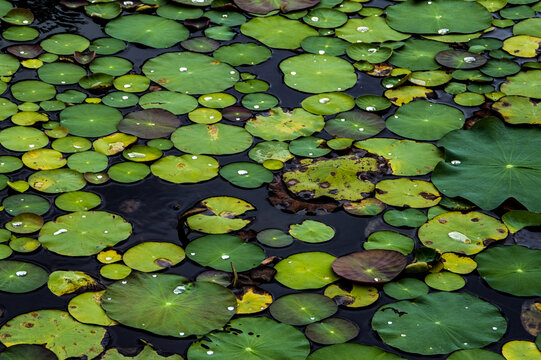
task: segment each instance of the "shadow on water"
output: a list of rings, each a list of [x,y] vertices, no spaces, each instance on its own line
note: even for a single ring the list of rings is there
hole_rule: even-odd
[[[164,182],[152,176],[138,183],[126,184],[109,183],[99,186],[89,185],[85,190],[99,194],[104,201],[98,209],[120,214],[134,226],[134,232],[130,239],[114,248],[123,251],[142,241],[178,241],[177,224],[179,215],[201,200],[211,196],[227,195],[241,198],[250,202],[257,208],[256,217],[250,228],[257,231],[269,228],[287,229],[289,224],[302,222],[306,218],[319,219],[337,230],[336,236],[332,241],[322,244],[308,244],[298,241],[288,247],[281,249],[265,248],[267,256],[287,256],[295,253],[309,251],[324,251],[337,256],[361,250],[361,244],[371,232],[378,230],[394,230],[415,238],[415,230],[396,229],[385,224],[380,216],[368,218],[355,217],[341,211],[319,217],[289,214],[276,209],[267,201],[267,188],[246,190],[235,187],[220,178],[194,185],[180,185]],[[91,21],[79,12],[65,9],[54,0],[19,0],[14,2],[17,6],[28,8],[35,14],[41,31],[40,40],[52,34],[65,32],[78,33],[90,39],[105,37],[101,26]],[[489,301],[500,308],[508,320],[508,332],[500,342],[491,345],[487,348],[498,352],[502,344],[510,340],[532,338],[523,328],[520,322],[520,309],[524,299],[505,295],[491,289],[476,275],[468,275],[464,291]],[[4,312],[0,318],[0,324],[17,315],[39,309],[66,309],[70,296],[57,297],[44,287],[30,294],[1,294],[0,305]],[[278,65],[281,60],[295,53],[285,50],[273,50],[273,57],[262,65],[238,67],[239,71],[252,73],[271,84],[269,92],[280,99],[280,107],[298,107],[306,95],[291,89],[283,83]],[[149,333],[118,325],[109,328],[110,337],[107,347],[131,348],[140,346],[138,339],[149,341],[162,351],[183,354],[194,338],[178,339],[156,336]],[[376,309],[392,300],[381,292],[379,301],[369,307],[355,310],[341,308],[336,315],[354,321],[360,328],[360,334],[353,342],[378,346],[408,359],[444,359],[445,357],[415,356],[398,351],[385,345],[371,329],[370,322]],[[16,255],[12,259],[28,260],[43,265],[49,270],[80,270],[99,278],[99,264],[94,257],[62,257],[41,249],[34,254]],[[148,49],[130,44],[125,51],[115,56],[125,57],[134,63],[134,71],[138,74],[144,61],[161,53],[180,50],[179,46],[168,49]],[[358,84],[347,92],[354,96],[362,94],[381,94],[384,90],[380,84],[380,79],[361,74]],[[193,278],[204,268],[186,260],[180,265],[166,271]],[[276,298],[294,291],[275,283],[262,285]],[[234,161],[246,160],[246,155],[219,156],[221,165]],[[26,70],[16,73],[14,81],[36,77],[35,72]],[[64,212],[52,210],[43,216],[48,222]],[[394,2],[388,1],[373,1],[368,5],[384,7]],[[25,179],[30,173],[22,170],[14,174],[17,179]],[[440,102],[450,102],[450,97],[439,90]],[[246,42],[249,38],[239,35],[232,42]],[[3,211],[0,217],[4,224],[8,218]],[[229,92],[239,98],[243,95],[233,90]],[[122,109],[123,113],[133,112],[135,108]],[[380,136],[395,136],[386,130]],[[471,115],[472,109],[463,109],[467,116]],[[509,36],[507,32],[498,32],[503,37]],[[188,123],[186,116],[181,116],[183,123]],[[2,48],[11,44],[3,43]]]

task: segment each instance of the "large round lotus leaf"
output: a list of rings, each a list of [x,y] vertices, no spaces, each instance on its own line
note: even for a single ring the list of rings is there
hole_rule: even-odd
[[[189,31],[181,24],[176,21],[157,16],[142,14],[122,16],[107,23],[104,31],[109,35],[118,39],[141,44],[156,48],[168,48],[183,40],[187,39],[189,35]]]
[[[48,100],[56,95],[56,90],[53,85],[41,81],[33,80],[24,80],[16,83],[11,86],[11,92],[14,98],[21,101],[28,102],[36,102]]]
[[[181,262],[185,257],[185,251],[179,246],[169,242],[144,242],[130,248],[124,253],[123,258],[124,263],[131,268],[143,272],[151,272],[161,270],[175,265]]]
[[[258,266],[265,257],[264,251],[258,246],[252,243],[248,243],[239,237],[230,235],[208,235],[193,240],[186,248],[186,252],[189,258],[203,266],[207,266],[217,270],[232,272],[232,266],[238,272],[246,271]]]
[[[406,257],[401,253],[393,250],[373,249],[353,253],[337,258],[332,264],[333,271],[340,276],[352,281],[366,283],[383,283],[388,282],[400,274],[405,267],[407,262]]]
[[[205,338],[193,343],[188,350],[188,356],[190,360],[206,360],[210,359],[223,360],[239,359],[248,360],[296,360],[305,359],[310,351],[310,343],[300,331],[289,325],[280,323],[268,318],[262,317],[252,318],[246,317],[233,320],[222,330],[207,334]]]
[[[38,69],[38,75],[41,80],[50,84],[56,85],[75,84],[79,81],[80,78],[86,75],[86,71],[81,67],[77,65],[69,63],[49,63],[51,64],[46,64]]]
[[[466,293],[435,292],[416,298],[414,302],[406,301],[401,301],[380,307],[372,319],[372,327],[386,344],[407,352],[425,355],[446,354],[459,349],[467,349],[480,348],[499,340],[505,332],[507,327],[506,321],[495,306]]]
[[[363,360],[367,359],[376,360],[397,360],[404,359],[397,355],[383,351],[380,348],[352,343],[345,344],[339,344],[323,347],[317,350],[310,355],[306,360],[339,360],[343,359],[356,360]]]
[[[121,217],[117,215],[102,211],[82,211],[60,216],[54,221],[47,222],[42,228],[39,234],[39,240],[44,247],[51,251],[62,255],[73,256],[86,256],[96,254],[105,248],[116,245],[117,243],[126,239],[131,235],[132,226]]]
[[[2,260],[0,263],[0,291],[11,293],[24,293],[32,291],[40,287],[47,282],[48,274],[42,267],[26,262],[6,260]]]
[[[227,63],[233,66],[246,65],[255,65],[263,62],[270,58],[271,52],[268,48],[254,43],[235,43],[230,45],[221,47],[213,53],[214,58]]]
[[[446,50],[436,54],[435,59],[438,63],[444,66],[455,69],[470,69],[477,68],[483,66],[487,62],[487,58],[483,57],[484,56],[478,54],[465,51],[450,50]]]
[[[42,344],[57,355],[59,360],[63,360],[72,357],[79,357],[83,356],[92,357],[98,356],[103,350],[102,342],[106,334],[106,330],[98,326],[82,324],[76,321],[66,312],[58,310],[40,310],[19,315],[9,321],[0,328],[0,339],[4,345],[8,347],[19,344]]]
[[[394,30],[387,25],[384,18],[376,15],[361,18],[350,18],[345,25],[335,30],[338,37],[353,43],[376,43],[388,41],[400,41],[408,38],[411,35],[401,33]]]
[[[290,288],[298,290],[311,289],[318,289],[339,279],[332,270],[331,264],[337,258],[329,254],[322,252],[306,252],[292,255],[280,261],[275,267],[277,272],[275,278],[281,284]]]
[[[462,253],[468,255],[475,254],[483,250],[489,244],[494,241],[505,239],[508,233],[507,229],[503,223],[492,217],[479,212],[471,212],[464,214],[460,212],[449,212],[436,216],[430,220],[419,229],[418,234],[420,240],[425,246],[436,249],[442,252],[453,252]]]
[[[381,117],[372,113],[360,110],[353,110],[337,114],[336,118],[327,121],[325,125],[325,131],[336,137],[341,137],[356,140],[362,140],[376,135],[385,128],[385,123]]]
[[[144,109],[160,108],[169,111],[174,114],[177,115],[188,113],[196,108],[198,104],[196,99],[189,95],[168,91],[160,90],[162,91],[154,91],[145,94],[139,98],[139,105]]]
[[[313,36],[318,36],[318,32],[309,26],[297,21],[287,19],[281,16],[271,16],[267,17],[254,17],[249,21],[241,25],[240,31],[245,35],[251,37],[272,48],[287,49],[295,49],[299,47],[301,43],[306,37]]]
[[[221,155],[239,153],[249,148],[252,144],[252,136],[243,128],[238,126],[223,124],[194,124],[180,127],[172,133],[171,138],[176,148],[184,152],[192,154],[204,154]]]
[[[521,246],[513,245],[491,248],[476,256],[475,260],[478,264],[477,270],[482,278],[487,282],[489,286],[497,290],[517,296],[541,296],[541,284],[538,280],[541,273],[541,269],[539,266],[539,261],[541,254],[541,250],[525,248]]]
[[[493,104],[493,109],[500,113],[506,122],[512,124],[541,124],[541,106],[533,102],[528,98],[520,96],[504,96],[497,102]]]
[[[284,75],[284,82],[290,87],[296,90],[311,93],[316,93],[347,90],[355,85],[357,81],[357,76],[353,67],[350,63],[341,58],[329,55],[303,54],[288,58],[281,62],[279,66]]]
[[[389,60],[389,63],[397,67],[400,67],[408,69],[412,71],[431,70],[436,70],[440,68],[440,65],[435,61],[435,57],[439,52],[452,49],[449,46],[443,43],[431,40],[409,39],[411,40],[406,41],[404,46],[394,51],[393,54]]]
[[[201,201],[200,205],[202,210],[207,209],[208,211],[193,215],[187,218],[186,222],[189,227],[194,230],[210,234],[222,234],[233,231],[239,230],[251,222],[251,219],[244,219],[236,217],[243,214],[248,211],[256,209],[251,204],[243,200],[237,198],[224,196],[212,197]]]
[[[394,250],[400,252],[405,255],[407,255],[413,251],[414,245],[414,240],[411,238],[405,235],[391,231],[377,231],[372,233],[363,244],[363,248],[367,250],[376,249],[381,249]]]
[[[386,121],[386,125],[389,130],[400,136],[417,140],[437,140],[441,138],[450,131],[462,128],[465,120],[464,114],[458,109],[447,105],[428,102],[428,101],[419,100],[413,101],[400,107],[393,116],[390,116]]]
[[[21,344],[12,346],[6,349],[0,353],[0,360],[19,360],[23,359],[44,360],[58,360],[58,357],[54,353],[47,349],[39,345]]]
[[[334,236],[335,232],[333,228],[321,222],[316,221],[312,220],[305,220],[300,224],[294,224],[290,225],[289,233],[295,238],[301,241],[309,243],[319,243],[331,240]]]
[[[283,296],[276,300],[270,307],[270,313],[275,319],[283,323],[296,326],[305,325],[328,318],[336,313],[338,307],[336,303],[330,298],[324,295],[312,293],[298,293]]]
[[[7,213],[13,216],[18,215],[22,213],[33,213],[39,215],[43,215],[49,210],[50,206],[49,201],[40,196],[29,194],[15,194],[17,195],[6,196],[2,202],[2,205]]]
[[[453,353],[446,360],[505,360],[501,355],[487,350],[479,349],[471,349],[469,350],[460,350]]]
[[[70,134],[85,137],[98,137],[108,135],[117,131],[117,125],[122,118],[122,114],[118,110],[102,104],[79,104],[65,108],[60,114],[60,124],[68,129]]]
[[[355,105],[353,97],[348,94],[341,92],[333,92],[329,93],[324,93],[313,95],[305,99],[301,102],[301,106],[306,110],[314,114],[323,115],[330,115],[345,111],[352,109]]]
[[[69,301],[68,308],[69,313],[77,320],[82,323],[106,326],[115,325],[116,323],[107,316],[101,306],[102,298],[104,291],[100,291],[98,292],[86,292],[76,296]]]
[[[382,138],[377,138],[356,142],[355,146],[362,149],[385,158],[388,161],[394,175],[405,176],[412,176],[423,175],[431,172],[438,163],[443,159],[442,152],[435,146],[431,144],[412,141]]]
[[[117,125],[119,131],[145,139],[152,139],[164,137],[168,137],[180,124],[180,120],[172,113],[163,109],[149,109],[130,113],[123,119]]]
[[[64,33],[56,34],[41,42],[40,44],[45,51],[55,54],[60,55],[72,55],[76,51],[82,52],[88,48],[90,44],[89,40],[82,36],[74,34]]]
[[[512,128],[505,126],[498,118],[486,118],[476,123],[470,130],[456,130],[448,134],[437,143],[446,149],[446,159],[437,165],[432,176],[432,182],[443,194],[449,197],[461,196],[486,210],[494,209],[509,197],[513,197],[524,205],[530,211],[541,212],[541,192],[537,191],[541,185],[541,158],[535,155],[537,150],[541,144],[541,129],[535,128]]]
[[[109,317],[124,325],[148,331],[160,335],[176,337],[183,337],[193,335],[203,335],[215,329],[220,328],[227,323],[235,313],[236,305],[236,298],[231,291],[220,285],[208,282],[196,282],[190,283],[185,277],[169,274],[152,274],[136,273],[109,286],[103,296],[102,306]]]
[[[233,86],[239,80],[239,74],[234,68],[211,57],[200,54],[188,52],[175,52],[160,55],[149,60],[144,64],[142,69],[145,75],[155,82],[169,90],[189,94],[202,94],[214,92],[220,92]]]
[[[77,171],[63,168],[64,169],[43,170],[32,173],[27,180],[28,184],[35,190],[46,193],[60,193],[80,190],[82,188],[86,185],[86,181],[81,173]]]
[[[181,156],[167,156],[155,162],[151,166],[151,173],[164,180],[176,183],[195,183],[204,181],[217,177],[219,164],[214,158],[203,155],[183,155]]]
[[[500,86],[500,91],[508,95],[516,95],[530,97],[538,99],[541,99],[541,70],[531,70],[529,71],[520,71],[517,75],[508,77],[506,81]]]
[[[423,1],[409,0],[386,8],[386,21],[393,29],[407,33],[424,34],[435,34],[444,35],[448,33],[458,33],[467,34],[486,29],[491,26],[492,20],[492,15],[481,5],[475,2],[467,2],[459,0],[433,1],[428,2]]]
[[[300,167],[284,172],[282,177],[289,190],[295,194],[303,194],[303,198],[316,198],[324,196],[330,197],[339,200],[349,200],[354,201],[363,199],[366,193],[370,193],[374,188],[374,184],[368,181],[360,180],[358,174],[362,172],[367,174],[374,173],[378,171],[377,161],[372,158],[362,158],[355,155],[350,155],[327,159],[306,159],[301,161]]]
[[[407,206],[413,208],[422,208],[431,207],[437,205],[441,199],[441,196],[434,186],[429,182],[421,180],[415,180],[404,178],[397,179],[389,179],[381,181],[377,183],[375,191],[377,199],[391,206],[403,207]]]
[[[302,136],[309,136],[323,129],[325,122],[322,116],[312,114],[300,108],[296,108],[290,112],[278,107],[270,110],[268,115],[259,114],[254,118],[250,119],[245,126],[246,130],[252,134],[265,140],[277,140],[282,141],[293,140]]]
[[[319,322],[308,325],[305,331],[306,336],[312,341],[317,343],[326,345],[344,343],[356,337],[359,333],[359,329],[357,325],[351,321],[339,318],[330,318]]]

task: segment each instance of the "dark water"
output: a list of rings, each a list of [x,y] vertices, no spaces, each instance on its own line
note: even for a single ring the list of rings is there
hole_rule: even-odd
[[[266,187],[250,190],[238,188],[219,178],[203,183],[191,185],[170,184],[152,176],[136,184],[120,184],[111,182],[104,185],[88,185],[85,190],[99,194],[104,201],[98,209],[119,214],[133,225],[134,232],[130,239],[115,248],[122,252],[138,243],[146,241],[163,241],[178,242],[177,224],[179,215],[189,209],[199,201],[210,196],[228,195],[244,199],[256,206],[255,220],[248,228],[258,231],[268,228],[287,229],[290,224],[299,223],[308,217],[322,221],[336,229],[336,236],[332,241],[322,244],[308,244],[298,241],[284,249],[265,248],[267,256],[286,256],[296,253],[310,251],[322,251],[338,256],[361,250],[361,244],[370,233],[379,230],[393,230],[417,239],[415,229],[396,229],[385,224],[380,216],[365,218],[354,217],[342,211],[320,217],[288,214],[277,209],[268,202]],[[105,36],[100,25],[88,19],[78,11],[72,11],[56,5],[57,1],[12,0],[16,6],[28,8],[33,11],[37,18],[35,24],[40,23],[40,37],[35,43],[55,33],[78,33],[91,40]],[[505,315],[508,322],[508,330],[503,340],[486,348],[499,352],[503,343],[512,340],[534,340],[523,328],[520,321],[520,308],[525,299],[505,295],[489,288],[475,272],[465,277],[468,285],[461,291],[473,294],[498,306]],[[10,294],[0,293],[0,305],[4,312],[0,318],[0,325],[17,315],[39,309],[66,309],[71,295],[60,297],[53,295],[45,286],[33,293],[25,294]],[[241,72],[251,72],[272,85],[268,92],[279,98],[281,107],[298,107],[306,95],[289,88],[283,83],[278,64],[281,60],[295,54],[286,50],[273,50],[272,58],[265,63],[255,66],[236,67]],[[177,353],[184,355],[194,338],[182,339],[168,338],[118,325],[108,328],[110,336],[106,347],[130,348],[141,346],[139,339],[144,339],[166,353]],[[340,308],[336,316],[352,320],[360,327],[360,335],[351,341],[367,345],[375,345],[408,359],[444,359],[445,356],[418,356],[403,353],[385,345],[371,329],[370,322],[375,311],[384,304],[394,301],[381,292],[379,300],[371,306],[356,310]],[[41,249],[37,253],[11,256],[12,258],[35,262],[50,270],[81,270],[99,279],[100,263],[93,257],[62,257]],[[113,56],[125,57],[134,63],[134,73],[141,73],[141,67],[145,60],[161,53],[180,50],[179,46],[167,49],[151,49],[129,44],[126,50]],[[380,95],[384,92],[379,79],[361,73],[358,84],[347,92],[352,95],[371,94]],[[165,271],[193,278],[205,268],[185,259],[180,265]],[[295,291],[274,283],[261,285],[276,298]],[[13,82],[25,79],[38,78],[35,71],[19,70],[14,77]],[[233,161],[246,160],[247,155],[218,156],[221,166]],[[451,96],[438,89],[438,102],[451,103]],[[488,36],[504,38],[510,36],[510,31],[499,29]],[[44,217],[46,221],[52,220],[64,212],[52,209]],[[21,170],[15,174],[16,181],[26,179],[30,172]],[[373,1],[364,5],[384,7],[392,2],[386,1]],[[463,108],[468,118],[477,108]],[[232,42],[249,40],[239,34]],[[378,137],[395,137],[386,130]],[[3,211],[0,218],[3,224],[9,220]],[[243,95],[233,90],[228,92],[239,98]],[[121,109],[123,113],[134,112],[135,108]],[[180,116],[184,125],[188,123],[187,116]],[[3,42],[0,47],[4,49],[12,43]],[[1,196],[8,196],[8,190],[3,190]],[[0,127],[10,126],[6,120]],[[68,90],[70,86],[64,86],[61,90]],[[104,285],[111,283],[103,280]],[[45,195],[52,201],[53,197]]]

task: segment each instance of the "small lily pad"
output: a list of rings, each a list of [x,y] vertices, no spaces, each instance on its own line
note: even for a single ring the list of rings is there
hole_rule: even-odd
[[[337,258],[332,264],[333,271],[340,276],[352,281],[371,284],[388,282],[400,274],[405,267],[407,262],[405,257],[402,253],[392,250],[373,249],[357,252]]]

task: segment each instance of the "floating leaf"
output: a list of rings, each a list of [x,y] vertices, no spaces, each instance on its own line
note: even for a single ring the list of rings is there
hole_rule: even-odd
[[[151,165],[151,173],[164,180],[176,183],[195,183],[204,181],[217,177],[219,164],[214,158],[203,155],[183,155],[181,156],[167,156],[160,159]]]
[[[201,201],[200,205],[209,210],[210,214],[201,213],[188,217],[186,222],[189,227],[194,230],[210,234],[222,234],[233,231],[239,230],[250,223],[251,219],[243,219],[235,217],[241,215],[248,211],[256,209],[249,203],[240,199],[232,197],[223,196],[221,197],[212,197]]]
[[[403,358],[391,353],[383,351],[379,348],[370,346],[353,343],[348,343],[346,344],[339,344],[323,347],[317,350],[310,355],[306,360],[319,360],[342,359],[361,359],[366,358],[366,359],[389,360],[398,360]]]
[[[333,271],[340,276],[349,280],[358,282],[371,284],[388,282],[400,274],[405,267],[407,262],[405,256],[399,252],[392,250],[375,249],[356,252],[337,258],[332,264]]]
[[[421,180],[403,179],[391,179],[378,182],[375,189],[376,198],[389,205],[401,207],[422,208],[434,206],[440,201],[441,196],[434,186],[429,182]]]
[[[210,125],[200,124],[194,124],[180,127],[172,133],[171,139],[177,149],[190,154],[206,154],[221,155],[239,153],[249,148],[252,144],[252,136],[243,128],[238,126],[223,124],[214,124]]]
[[[317,31],[309,26],[294,20],[290,20],[280,16],[269,16],[267,17],[254,17],[249,21],[241,25],[240,29],[242,34],[251,37],[272,48],[287,49],[295,49],[299,47],[301,43],[306,37],[318,35]]]
[[[130,248],[124,253],[123,258],[124,263],[131,268],[143,272],[153,272],[171,267],[181,262],[185,257],[185,252],[180,246],[167,242],[144,242]]]
[[[246,124],[245,128],[251,134],[266,140],[281,140],[279,141],[293,140],[302,136],[308,136],[323,129],[325,123],[323,117],[319,115],[314,115],[300,108],[296,108],[290,112],[280,108],[272,108],[267,115],[258,115],[254,118],[249,120]]]
[[[280,283],[290,288],[299,290],[320,288],[339,279],[332,271],[331,264],[336,258],[329,254],[322,252],[306,252],[289,256],[278,263],[275,267],[277,272],[275,279]]]
[[[42,267],[27,262],[6,260],[2,260],[0,263],[0,291],[11,293],[24,293],[32,291],[39,288],[47,282],[48,274]]]

